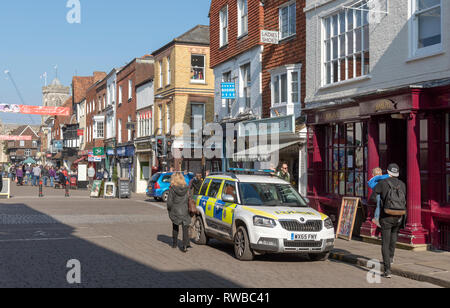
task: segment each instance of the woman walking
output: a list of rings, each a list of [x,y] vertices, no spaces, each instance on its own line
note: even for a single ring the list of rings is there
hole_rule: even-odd
[[[189,213],[188,204],[189,192],[188,194],[189,188],[186,183],[184,176],[180,173],[173,173],[171,180],[171,186],[169,192],[168,198],[167,205],[169,216],[173,224],[173,248],[177,248],[178,242],[179,227],[182,226],[183,232],[183,244],[182,251],[186,253],[188,248],[190,248],[189,227],[191,221],[191,217]]]

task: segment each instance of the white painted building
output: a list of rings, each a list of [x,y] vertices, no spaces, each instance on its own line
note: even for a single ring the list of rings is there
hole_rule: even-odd
[[[307,0],[305,10],[307,23],[306,104],[324,102],[339,98],[344,98],[420,82],[441,79],[450,77],[450,44],[449,31],[442,31],[450,28],[450,1],[440,0],[421,1],[417,0],[383,0],[359,1],[337,0]],[[367,6],[360,6],[367,2]],[[359,70],[359,64],[363,69]]]
[[[262,112],[262,57],[263,47],[259,45],[233,58],[214,67],[215,85],[215,121],[219,122],[224,119],[235,118],[241,114],[250,112],[258,118],[261,118]],[[222,100],[221,91],[221,82],[235,82],[236,88],[236,100]]]

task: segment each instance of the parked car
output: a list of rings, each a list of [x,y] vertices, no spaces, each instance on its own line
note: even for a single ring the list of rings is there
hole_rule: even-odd
[[[158,172],[152,176],[148,183],[148,187],[147,188],[146,193],[148,197],[153,197],[155,200],[160,201],[167,202],[170,186],[171,178],[174,172]],[[184,175],[187,185],[194,177],[194,173],[189,173]]]
[[[316,211],[308,206],[308,201],[304,198],[288,183],[274,176],[238,175],[225,173],[206,177],[198,196],[195,196],[198,212],[195,223],[195,235],[194,242],[199,245],[204,245],[208,243],[209,237],[234,244],[236,258],[243,261],[251,261],[256,254],[272,253],[283,254],[287,253],[308,254],[312,261],[323,261],[328,259],[330,252],[333,248],[335,236],[333,223],[329,217]]]

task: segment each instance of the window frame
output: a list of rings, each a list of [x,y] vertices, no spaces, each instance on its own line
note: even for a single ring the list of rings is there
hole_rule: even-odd
[[[296,35],[297,25],[297,6],[296,1],[289,1],[279,7],[279,11],[278,15],[279,21],[279,34],[280,40],[283,40],[288,39]],[[288,12],[287,15],[288,20],[287,22],[288,32],[286,36],[283,36],[283,17],[282,19],[283,14],[283,10],[286,9],[286,7]],[[292,15],[291,11],[292,7],[294,7],[295,15],[294,13],[295,19],[293,24],[294,28],[294,30],[295,31],[291,32],[292,21],[291,19]]]
[[[322,30],[321,41],[321,74],[322,78],[321,82],[322,86],[336,85],[342,82],[355,80],[369,76],[371,72],[370,67],[370,34],[369,13],[367,10],[345,9],[341,9],[327,16],[324,16],[321,21]],[[362,7],[367,6],[367,0],[360,3]],[[360,45],[356,44],[359,37]],[[343,15],[344,23],[340,19]],[[336,17],[336,23],[333,22]],[[341,71],[344,66],[344,72]],[[360,66],[358,72],[358,64]],[[351,20],[351,25],[348,21]],[[367,43],[365,33],[367,36]]]
[[[237,9],[238,29],[238,35],[237,33],[238,38],[239,38],[248,34],[248,0],[237,0]]]
[[[169,56],[167,56],[166,61],[166,86],[169,86],[171,83],[171,57]]]
[[[241,95],[240,95],[245,102],[245,109],[250,108],[251,108],[251,90],[252,86],[251,73],[251,63],[249,62],[240,66],[240,91]],[[248,68],[248,73],[246,73],[247,71],[247,66]]]
[[[202,71],[202,73],[203,79],[194,79],[195,74],[192,74],[190,81],[192,83],[200,83],[204,84],[206,81],[206,55],[202,54],[191,54],[191,73],[193,73],[195,69],[201,69]],[[195,66],[192,65],[193,57],[203,57],[203,67],[197,66],[199,67]]]
[[[444,18],[442,16],[444,12],[443,11],[442,0],[439,0],[439,4],[435,5],[423,10],[419,10],[417,6],[417,0],[410,0],[410,51],[410,57],[426,57],[443,51],[444,22]],[[426,13],[435,9],[440,7],[440,31],[441,39],[440,43],[424,47],[418,47],[419,41],[419,15]]]
[[[220,9],[219,14],[220,35],[220,40],[219,44],[220,48],[228,45],[229,31],[229,20],[228,15],[229,10],[228,9],[228,5],[226,5]]]
[[[206,107],[204,103],[195,102],[191,102],[190,105],[191,117],[191,133],[197,133],[197,131],[201,129],[203,131],[205,123],[206,111]],[[202,121],[201,128],[196,129],[195,124],[195,119],[193,113],[193,107],[195,106],[201,106],[202,108]]]

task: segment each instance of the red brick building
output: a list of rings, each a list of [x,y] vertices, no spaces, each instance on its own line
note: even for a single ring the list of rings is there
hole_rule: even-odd
[[[20,163],[30,157],[37,160],[37,154],[39,151],[39,143],[40,137],[32,127],[28,125],[23,125],[14,130],[9,134],[12,136],[31,136],[32,141],[8,141],[7,146],[7,152],[9,156],[12,163]]]

